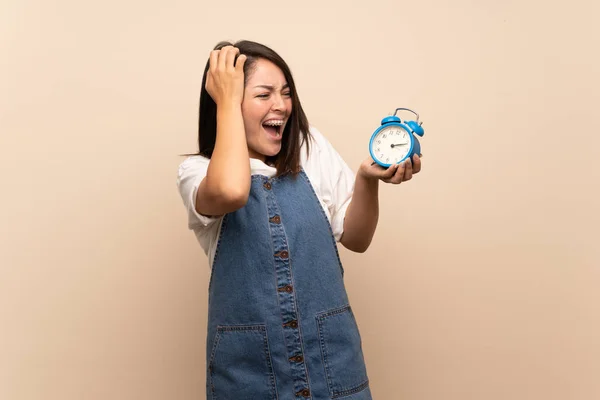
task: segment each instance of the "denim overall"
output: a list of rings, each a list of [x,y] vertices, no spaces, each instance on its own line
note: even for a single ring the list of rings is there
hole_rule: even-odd
[[[246,206],[224,217],[214,259],[209,287],[209,303],[207,349],[207,400],[270,400],[315,399],[371,400],[371,396],[358,327],[351,309],[343,281],[343,269],[329,222],[303,169],[298,175],[269,178],[259,175],[252,175],[250,196]]]

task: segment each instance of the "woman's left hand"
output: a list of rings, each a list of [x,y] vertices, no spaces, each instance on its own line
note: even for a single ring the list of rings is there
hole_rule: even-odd
[[[399,164],[394,164],[386,169],[374,163],[373,159],[370,157],[362,162],[357,174],[370,180],[375,179],[379,179],[386,183],[397,184],[410,180],[414,174],[419,173],[421,169],[421,159],[416,153],[411,160],[407,159],[403,162]]]

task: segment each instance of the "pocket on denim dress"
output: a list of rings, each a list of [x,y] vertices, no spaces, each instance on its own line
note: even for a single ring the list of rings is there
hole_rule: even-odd
[[[362,391],[369,385],[364,358],[361,339],[358,327],[350,306],[346,306],[326,311],[316,316],[323,364],[331,397],[336,398],[345,396]]]
[[[249,326],[221,326],[217,327],[208,369],[210,377],[210,392],[212,396],[211,400],[248,399],[276,399],[275,381],[270,354],[266,327],[262,325],[253,325]]]

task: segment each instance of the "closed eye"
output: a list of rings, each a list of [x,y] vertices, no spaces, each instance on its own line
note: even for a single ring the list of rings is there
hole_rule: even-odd
[[[262,98],[268,98],[270,94],[260,94],[255,97]],[[282,95],[287,97],[291,97],[291,92],[285,92],[287,93],[283,93]]]

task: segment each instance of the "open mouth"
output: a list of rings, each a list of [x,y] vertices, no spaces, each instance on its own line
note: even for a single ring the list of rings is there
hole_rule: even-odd
[[[263,123],[263,128],[271,135],[276,138],[281,138],[281,136],[283,129],[283,120],[271,120]]]

